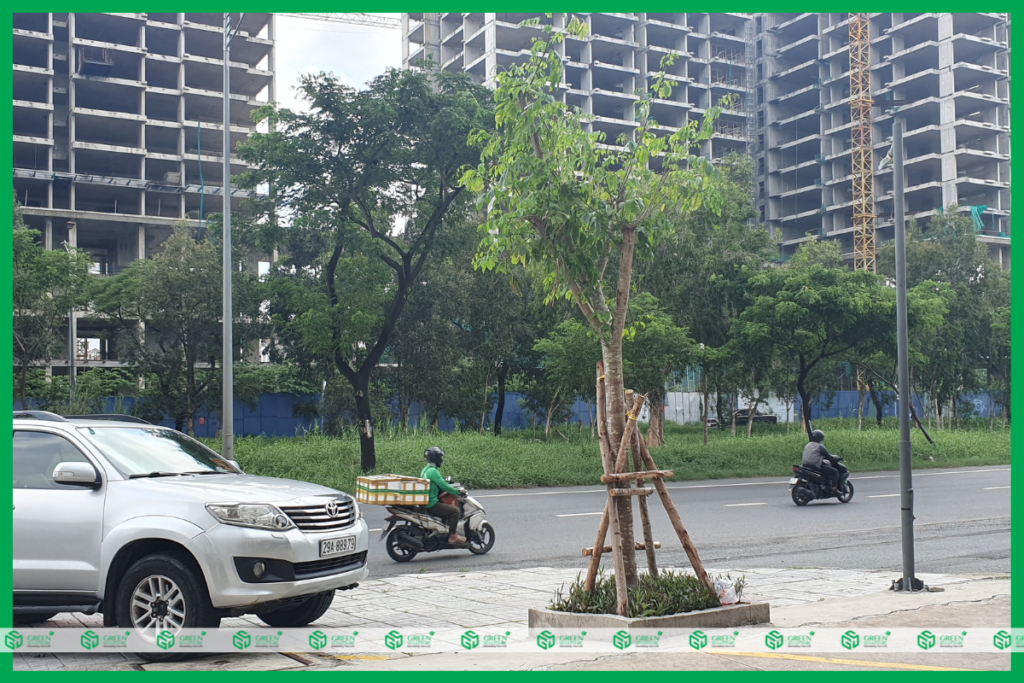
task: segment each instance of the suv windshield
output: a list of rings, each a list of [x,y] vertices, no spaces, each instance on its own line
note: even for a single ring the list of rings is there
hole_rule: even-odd
[[[173,430],[147,427],[80,427],[79,430],[86,434],[96,444],[111,463],[125,476],[158,474],[211,473],[239,473],[238,469],[209,448],[182,433]]]

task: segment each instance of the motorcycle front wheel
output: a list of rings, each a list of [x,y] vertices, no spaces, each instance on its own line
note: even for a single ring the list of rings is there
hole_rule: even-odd
[[[405,531],[403,527],[397,527],[390,532],[386,539],[386,551],[390,558],[397,562],[407,562],[413,559],[419,552],[402,546],[398,542],[398,535],[400,530],[404,535]]]
[[[791,492],[793,502],[798,506],[806,506],[814,497],[812,492],[802,485],[799,484],[794,486]]]
[[[486,553],[493,547],[495,540],[495,534],[493,528],[490,524],[485,522],[478,531],[474,532],[472,538],[469,539],[468,546],[469,550],[474,554],[481,555]]]
[[[854,488],[852,482],[846,481],[843,489],[836,498],[842,503],[848,503],[852,498],[854,494]]]

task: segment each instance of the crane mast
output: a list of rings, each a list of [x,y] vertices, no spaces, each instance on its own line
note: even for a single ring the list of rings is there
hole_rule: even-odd
[[[867,13],[851,13],[849,22],[850,94],[852,146],[851,150],[854,235],[854,269],[876,272],[876,255],[874,183],[872,132],[872,112],[873,102],[871,89],[869,21]]]

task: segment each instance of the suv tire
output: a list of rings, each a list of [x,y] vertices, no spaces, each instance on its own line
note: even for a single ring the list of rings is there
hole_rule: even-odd
[[[119,628],[132,628],[148,639],[147,626],[155,622],[140,611],[137,601],[152,604],[155,611],[168,617],[161,622],[164,626],[154,630],[168,630],[175,631],[182,628],[218,628],[221,618],[212,606],[202,574],[193,564],[178,554],[162,552],[145,556],[134,563],[121,579],[117,589],[116,608],[116,620]],[[178,661],[188,656],[180,654],[147,652],[138,655],[148,661]]]
[[[335,591],[331,590],[313,595],[305,601],[297,605],[257,615],[259,619],[270,626],[281,628],[292,628],[305,626],[315,621],[326,613],[334,599]]]

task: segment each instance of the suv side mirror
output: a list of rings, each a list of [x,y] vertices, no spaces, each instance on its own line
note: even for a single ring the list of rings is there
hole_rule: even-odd
[[[92,465],[86,462],[62,462],[57,465],[54,470],[52,476],[55,483],[67,485],[77,485],[95,489],[100,487],[101,480],[98,474]]]

